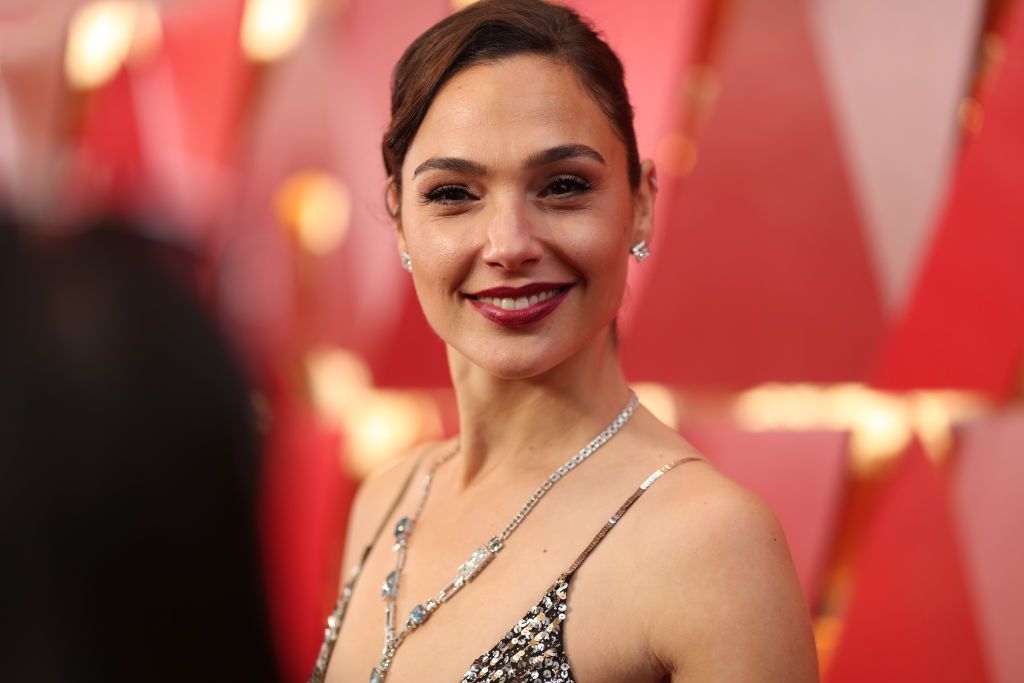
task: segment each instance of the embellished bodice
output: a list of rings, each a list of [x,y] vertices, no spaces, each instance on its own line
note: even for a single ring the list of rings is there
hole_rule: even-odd
[[[562,626],[567,614],[567,596],[570,578],[563,575],[548,591],[540,601],[524,615],[492,649],[477,659],[463,676],[461,683],[540,681],[570,682],[574,680],[563,645]]]
[[[538,602],[486,653],[475,660],[461,679],[461,683],[497,683],[570,682],[575,681],[564,648],[562,628],[568,614],[568,593],[573,576],[581,565],[632,505],[657,479],[677,465],[703,459],[696,457],[688,457],[666,465],[652,473],[606,523],[565,573],[560,576]],[[372,542],[364,551],[360,561],[354,569],[327,621],[324,640],[309,683],[322,683],[352,592],[367,558],[387,520],[391,517],[404,491],[404,486]]]

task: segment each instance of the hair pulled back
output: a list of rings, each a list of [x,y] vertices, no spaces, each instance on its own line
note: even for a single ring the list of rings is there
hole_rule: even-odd
[[[481,0],[433,25],[412,43],[397,63],[392,76],[391,122],[383,137],[382,150],[385,169],[397,188],[401,187],[401,167],[409,147],[433,100],[444,84],[456,74],[470,67],[524,54],[545,56],[569,66],[603,112],[626,147],[629,183],[634,190],[640,183],[640,164],[633,122],[633,112],[625,85],[623,67],[617,56],[598,34],[573,9],[539,0]]]

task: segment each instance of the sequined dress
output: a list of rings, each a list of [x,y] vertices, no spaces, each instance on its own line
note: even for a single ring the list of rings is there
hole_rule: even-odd
[[[523,683],[546,682],[575,683],[562,638],[562,626],[569,612],[567,600],[571,581],[577,570],[637,499],[661,476],[678,465],[703,459],[689,456],[658,469],[645,480],[607,522],[572,564],[554,583],[537,603],[486,653],[475,660],[461,679],[461,683]],[[322,683],[354,585],[359,576],[358,569],[344,588],[328,621],[323,644],[309,683]],[[369,546],[365,549],[358,567],[362,567],[411,480],[410,475]]]

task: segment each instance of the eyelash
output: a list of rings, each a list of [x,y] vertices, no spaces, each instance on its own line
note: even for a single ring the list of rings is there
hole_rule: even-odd
[[[581,177],[567,174],[552,178],[538,196],[543,197],[553,196],[557,198],[577,195],[587,192],[592,189],[591,184]],[[421,194],[421,199],[425,204],[434,203],[444,206],[450,206],[468,199],[477,199],[466,187],[458,185],[444,185]],[[560,185],[567,186],[567,191],[558,193],[552,192],[553,188]]]
[[[436,203],[442,206],[450,206],[455,204],[468,198],[475,198],[465,187],[457,185],[444,185],[427,192],[421,194],[421,198],[424,203]],[[451,197],[454,192],[464,196],[456,198]]]
[[[552,179],[540,194],[541,197],[550,196],[560,197],[575,196],[589,191],[592,187],[590,183],[581,177],[567,174],[558,176]],[[568,192],[553,194],[551,191],[555,185],[565,185],[569,186]]]

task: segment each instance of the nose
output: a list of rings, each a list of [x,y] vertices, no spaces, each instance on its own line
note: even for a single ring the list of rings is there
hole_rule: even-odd
[[[523,201],[510,198],[502,201],[496,201],[487,225],[486,242],[482,255],[487,264],[511,272],[517,271],[540,260],[543,253],[543,249],[528,215],[528,210]]]

